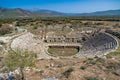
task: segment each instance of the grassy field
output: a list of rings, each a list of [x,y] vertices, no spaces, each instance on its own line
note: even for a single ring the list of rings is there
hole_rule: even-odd
[[[51,55],[56,56],[70,56],[74,55],[78,52],[78,48],[70,47],[71,48],[67,47],[62,47],[56,48],[58,47],[51,47],[53,48],[49,48],[48,51]]]

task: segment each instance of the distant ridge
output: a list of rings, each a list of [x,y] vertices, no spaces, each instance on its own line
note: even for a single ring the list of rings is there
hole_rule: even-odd
[[[12,9],[4,8],[0,8],[0,16],[1,18],[8,17],[6,18],[13,17],[29,17],[32,13],[29,11],[24,10],[19,8]]]
[[[110,10],[104,11],[100,11],[89,13],[83,13],[79,15],[84,16],[82,15],[86,16],[107,16],[111,15],[112,16],[116,15],[117,17],[117,15],[120,16],[120,9],[116,9],[118,10]]]
[[[64,13],[51,10],[38,9],[32,12],[42,13],[45,13],[57,15],[66,16],[107,16],[111,15],[112,16],[117,15],[115,16],[120,15],[120,9],[114,10],[112,10],[100,11],[89,13]]]
[[[29,17],[27,18],[32,17],[52,17],[67,16],[120,16],[120,9],[116,10],[110,10],[104,11],[100,11],[89,13],[67,13],[59,12],[51,10],[40,9],[32,10],[26,10],[19,8],[9,9],[11,8],[4,8],[0,7],[0,18],[25,18]]]
[[[28,10],[26,10],[19,8],[10,9],[8,8],[1,8],[0,6],[0,18],[23,18],[36,17],[53,17],[57,16],[52,14],[46,13],[42,13],[32,12]]]
[[[54,14],[58,14],[56,15],[61,14],[62,14],[64,13],[55,11],[51,10],[41,9],[40,10],[32,11],[34,12],[41,13],[45,13]]]

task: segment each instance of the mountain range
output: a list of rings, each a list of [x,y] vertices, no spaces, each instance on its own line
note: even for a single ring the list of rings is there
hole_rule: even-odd
[[[114,10],[100,11],[89,13],[67,13],[59,12],[51,10],[38,9],[36,10],[27,10],[19,8],[9,9],[11,8],[1,8],[0,6],[0,18],[22,18],[29,17],[27,18],[32,17],[53,17],[68,16],[120,16],[120,9]]]

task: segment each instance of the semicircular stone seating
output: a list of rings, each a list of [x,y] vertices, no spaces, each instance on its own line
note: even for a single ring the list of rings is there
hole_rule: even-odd
[[[92,37],[88,40],[83,43],[83,46],[79,52],[80,53],[76,56],[81,57],[93,57],[98,56],[98,57],[102,56],[106,53],[116,49],[117,45],[117,41],[112,37],[111,36],[104,33],[100,33],[96,34],[96,35]]]

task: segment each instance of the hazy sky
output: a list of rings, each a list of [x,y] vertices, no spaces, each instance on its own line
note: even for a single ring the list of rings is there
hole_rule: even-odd
[[[72,13],[76,13],[91,12],[98,11],[109,10],[120,9],[120,0],[0,0],[0,7],[13,8],[17,8],[32,9],[36,9],[34,8],[42,9],[46,9],[58,11],[63,12]]]

